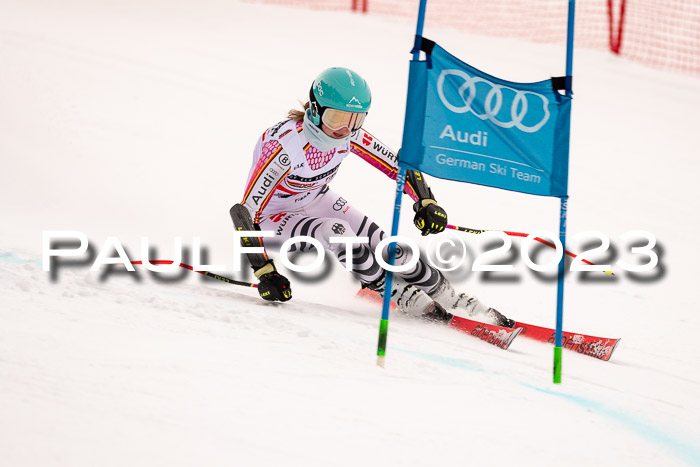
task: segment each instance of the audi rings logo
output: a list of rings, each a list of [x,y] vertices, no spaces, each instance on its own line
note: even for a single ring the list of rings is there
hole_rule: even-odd
[[[471,112],[481,120],[488,120],[503,128],[510,128],[514,126],[523,132],[530,133],[537,132],[549,119],[548,101],[545,96],[529,91],[523,91],[496,84],[479,77],[473,77],[461,70],[452,69],[442,71],[437,81],[437,91],[441,101],[448,109],[455,113],[464,113]],[[464,81],[457,91],[462,102],[453,103],[446,97],[444,88],[445,80],[448,75],[455,75]],[[510,101],[510,121],[499,120],[499,114],[505,101]],[[478,94],[482,93],[487,86],[488,90],[483,100],[474,101]],[[541,100],[542,110],[538,111],[537,107],[532,108],[528,107],[533,100],[537,105]],[[483,114],[480,110],[476,104],[483,101]],[[529,126],[525,124],[526,118]],[[480,82],[484,85],[477,86]],[[538,118],[538,122],[534,123]]]
[[[341,211],[343,208],[347,203],[347,202],[344,198],[340,197],[334,202],[333,209],[335,211]]]

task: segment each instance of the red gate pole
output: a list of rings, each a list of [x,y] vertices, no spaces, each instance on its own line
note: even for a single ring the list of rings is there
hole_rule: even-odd
[[[615,29],[613,9],[613,0],[608,0],[607,5],[609,25],[609,43],[611,51],[616,54],[620,54],[622,43],[626,0],[621,0],[619,15],[617,25]]]

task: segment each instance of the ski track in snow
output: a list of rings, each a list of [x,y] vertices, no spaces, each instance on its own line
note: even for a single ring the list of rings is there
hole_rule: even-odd
[[[295,300],[285,306],[261,303],[254,295],[241,292],[242,288],[219,284],[212,280],[193,285],[190,281],[177,287],[169,287],[141,278],[148,291],[137,291],[133,279],[117,274],[102,281],[94,275],[72,271],[61,273],[57,280],[63,290],[56,299],[62,301],[61,310],[72,310],[67,313],[60,311],[57,317],[80,321],[83,312],[100,312],[84,301],[111,302],[119,304],[119,310],[137,309],[139,313],[165,312],[186,321],[182,330],[174,322],[160,321],[176,332],[189,329],[196,334],[202,333],[201,324],[205,324],[213,337],[220,333],[212,328],[236,328],[236,337],[260,340],[282,352],[295,352],[298,347],[315,350],[316,355],[333,355],[337,358],[346,353],[360,352],[364,354],[364,365],[371,365],[371,349],[376,344],[373,333],[358,335],[357,328],[376,330],[377,307],[358,301],[345,308]],[[603,401],[615,398],[615,388],[606,388],[576,374],[566,376],[577,383],[569,388],[550,388],[540,383],[548,377],[548,368],[538,364],[549,354],[550,346],[518,338],[509,351],[503,351],[465,335],[437,326],[418,322],[393,314],[389,340],[402,339],[402,343],[390,345],[388,358],[389,374],[397,360],[408,357],[408,364],[424,373],[436,372],[435,365],[475,375],[488,386],[503,388],[521,387],[525,389],[524,400],[531,398],[527,393],[543,394],[549,399],[561,400],[570,406],[584,409],[595,418],[608,419],[620,428],[653,443],[691,464],[697,460],[699,452],[693,442],[680,434],[663,420],[651,420],[623,408],[615,408]],[[13,284],[6,292],[29,292],[56,295],[52,289],[40,291],[49,285],[45,275],[40,269],[41,261],[11,251],[0,254],[0,275],[4,284]],[[265,319],[265,329],[248,323],[255,313],[257,317],[275,311],[274,319]],[[605,363],[574,354],[565,360],[578,359],[591,365],[614,365],[615,359]],[[422,381],[421,376],[403,372],[390,377]],[[135,365],[130,370],[160,372],[159,367]],[[83,391],[83,397],[109,396],[101,390],[94,393]],[[0,368],[16,363],[25,363],[0,358]],[[82,375],[85,384],[90,385],[90,375]],[[26,393],[27,388],[21,381],[18,387]],[[9,303],[15,304],[15,298],[9,293]],[[317,343],[300,345],[299,340]],[[145,386],[138,391],[149,393],[149,389]],[[122,324],[130,325],[127,316]],[[15,311],[22,305],[10,307]],[[299,376],[289,372],[288,377]]]

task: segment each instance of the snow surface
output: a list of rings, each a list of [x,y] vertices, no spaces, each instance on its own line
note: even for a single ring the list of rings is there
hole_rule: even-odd
[[[305,97],[311,80],[322,68],[339,65],[354,68],[368,79],[375,97],[367,128],[396,149],[400,146],[409,54],[415,27],[411,21],[346,13],[314,12],[223,0],[165,2],[161,0],[86,1],[3,0],[0,6],[0,186],[2,213],[0,228],[0,465],[348,465],[700,465],[700,362],[698,347],[696,214],[699,210],[697,124],[700,84],[696,79],[653,71],[604,53],[578,50],[574,59],[575,93],[571,147],[569,234],[596,228],[610,236],[618,258],[635,259],[619,235],[641,228],[657,236],[661,261],[656,270],[640,279],[616,270],[616,276],[566,277],[565,329],[623,339],[609,363],[565,351],[563,385],[551,384],[552,347],[519,337],[507,352],[454,331],[392,315],[386,369],[374,365],[380,307],[354,298],[358,284],[337,265],[312,279],[291,275],[295,299],[285,305],[264,303],[252,289],[234,287],[184,270],[176,274],[127,273],[120,267],[89,272],[89,259],[51,275],[42,271],[42,230],[77,230],[85,233],[95,254],[110,236],[116,236],[134,261],[142,259],[140,238],[147,235],[159,258],[172,258],[174,236],[191,248],[193,235],[201,237],[210,264],[232,264],[230,205],[240,200],[255,138]],[[558,200],[430,179],[433,190],[454,224],[520,231],[557,230]],[[471,64],[509,80],[532,81],[563,74],[564,44],[536,45],[438,30],[427,24],[425,34]],[[517,260],[516,274],[483,276],[463,270],[450,276],[456,285],[518,320],[553,327],[556,283],[538,278]],[[332,187],[388,230],[395,184],[360,160],[348,158]],[[409,202],[404,204],[401,232],[423,242],[412,226]],[[481,251],[479,237],[463,235],[473,253]]]

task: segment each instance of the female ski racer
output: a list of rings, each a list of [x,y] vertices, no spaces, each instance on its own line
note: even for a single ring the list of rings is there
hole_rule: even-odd
[[[290,237],[309,236],[317,240],[345,266],[346,260],[346,244],[330,242],[331,237],[369,237],[369,243],[352,245],[353,274],[361,281],[363,287],[384,294],[384,272],[372,253],[385,234],[375,223],[328,186],[343,160],[352,153],[395,180],[397,172],[397,155],[362,127],[372,102],[370,90],[364,78],[348,68],[337,67],[324,70],[313,82],[304,111],[290,110],[287,119],[267,129],[258,140],[254,150],[253,161],[242,202],[231,209],[231,215],[236,229],[274,231],[276,236],[265,244],[267,249],[277,247]],[[448,323],[454,313],[478,318],[498,325],[512,327],[514,322],[492,308],[485,307],[477,298],[463,293],[457,293],[440,271],[420,260],[410,271],[395,274],[391,292],[392,298],[400,310],[410,315]],[[425,235],[442,232],[447,224],[447,217],[419,172],[408,170],[405,192],[414,200],[414,224]],[[273,301],[286,301],[292,298],[290,282],[278,272],[266,253],[248,253],[248,258],[259,281],[258,290],[262,298]],[[405,249],[397,248],[396,265],[406,264],[411,259]],[[261,237],[242,238],[243,246],[263,246]],[[308,243],[292,246],[290,251],[311,249]]]

